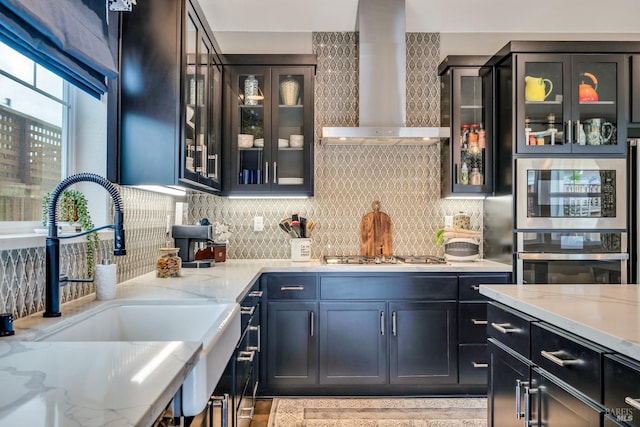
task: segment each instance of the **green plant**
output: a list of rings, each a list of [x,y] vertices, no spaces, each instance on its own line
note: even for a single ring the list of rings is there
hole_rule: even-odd
[[[437,230],[435,236],[435,243],[439,245],[442,245],[444,242],[444,228],[441,228]]]
[[[88,231],[93,229],[94,225],[88,210],[88,204],[85,195],[80,191],[72,189],[64,189],[60,195],[58,201],[58,219],[61,221],[66,221],[71,224],[78,223],[82,231]],[[93,273],[95,262],[95,255],[99,248],[99,237],[97,232],[87,233],[87,273],[88,277],[93,277]],[[42,223],[46,228],[48,221],[48,209],[51,196],[50,192],[44,195],[42,199]]]

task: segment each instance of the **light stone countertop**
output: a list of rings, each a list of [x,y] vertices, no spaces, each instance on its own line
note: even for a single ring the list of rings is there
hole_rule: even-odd
[[[591,341],[634,359],[640,361],[640,286],[636,285],[481,285],[479,292],[494,300]]]
[[[317,260],[306,262],[294,262],[287,260],[229,260],[206,269],[182,269],[183,277],[160,279],[152,272],[122,283],[118,285],[116,299],[109,301],[97,301],[94,294],[61,305],[62,318],[44,319],[40,313],[14,321],[16,336],[0,338],[0,419],[0,426],[31,425],[54,425],[58,427],[72,427],[109,425],[128,426],[149,426],[162,412],[191,370],[202,347],[200,342],[182,342],[167,351],[168,356],[147,380],[139,384],[131,381],[132,377],[167,346],[167,342],[48,342],[35,341],[50,331],[78,321],[92,312],[105,306],[142,301],[149,303],[173,300],[190,300],[195,303],[213,302],[226,303],[240,301],[262,273],[281,272],[345,272],[377,274],[383,272],[423,273],[428,272],[510,272],[511,266],[487,261],[435,265],[323,265]]]

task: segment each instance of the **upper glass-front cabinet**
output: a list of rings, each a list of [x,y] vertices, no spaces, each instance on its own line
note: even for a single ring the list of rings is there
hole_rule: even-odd
[[[491,101],[491,89],[486,86],[492,79],[482,79],[480,66],[469,66],[472,59],[482,63],[481,57],[472,57],[468,60],[464,57],[450,57],[441,64],[441,121],[443,126],[451,126],[451,138],[441,143],[441,158],[442,162],[441,175],[441,192],[443,197],[465,195],[483,195],[491,192],[491,148],[491,133],[487,128],[490,121],[486,107]]]
[[[313,67],[307,66],[278,67],[258,66],[233,66],[230,75],[232,93],[230,97],[231,117],[227,141],[229,145],[230,169],[229,182],[227,194],[250,194],[309,195],[313,194],[312,161],[314,135],[313,126]]]
[[[518,104],[517,149],[519,153],[624,153],[626,149],[626,126],[624,122],[624,57],[620,55],[571,55],[549,54],[523,54],[518,56],[517,97]]]

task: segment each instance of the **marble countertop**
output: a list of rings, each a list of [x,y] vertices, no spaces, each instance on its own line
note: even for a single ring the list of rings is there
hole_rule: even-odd
[[[0,420],[0,426],[31,425],[55,425],[59,427],[72,427],[109,425],[128,426],[149,426],[160,415],[191,370],[202,347],[201,343],[179,342],[169,349],[166,342],[42,342],[36,341],[49,331],[76,322],[92,310],[106,305],[139,300],[151,301],[188,300],[227,303],[240,301],[263,272],[352,272],[365,273],[398,272],[510,272],[511,266],[487,261],[435,265],[323,265],[317,260],[306,262],[293,262],[289,260],[229,260],[206,269],[183,269],[182,278],[155,278],[155,271],[118,284],[116,298],[110,301],[97,301],[94,294],[61,305],[62,317],[44,319],[40,313],[14,321],[16,336],[0,338]],[[157,354],[167,355],[145,382],[137,383],[131,380],[143,367],[152,362]]]
[[[481,293],[499,302],[622,354],[640,361],[640,286],[632,285],[483,285],[479,288]]]

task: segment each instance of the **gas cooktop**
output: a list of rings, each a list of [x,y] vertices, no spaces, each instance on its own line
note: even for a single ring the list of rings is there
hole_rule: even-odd
[[[445,264],[447,263],[445,259],[441,257],[429,255],[416,255],[381,257],[369,258],[365,256],[357,255],[337,255],[333,256],[323,256],[322,260],[324,264],[333,265],[337,264],[344,265],[344,264],[355,265],[398,264]]]

